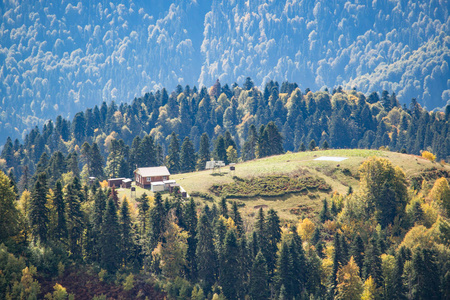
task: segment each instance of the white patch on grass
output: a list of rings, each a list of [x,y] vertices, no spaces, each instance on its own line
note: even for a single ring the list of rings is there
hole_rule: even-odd
[[[334,161],[338,162],[348,159],[345,157],[332,157],[326,156],[323,156],[316,158],[313,160],[329,161]]]

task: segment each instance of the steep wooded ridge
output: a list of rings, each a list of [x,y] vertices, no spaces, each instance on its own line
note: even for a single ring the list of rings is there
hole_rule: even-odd
[[[63,172],[71,170],[78,174],[81,169],[83,178],[94,176],[102,179],[108,177],[131,177],[136,167],[158,166],[165,164],[172,173],[186,172],[205,168],[205,164],[211,157],[228,162],[244,161],[292,151],[303,151],[307,148],[354,148],[377,149],[381,147],[395,151],[420,155],[422,151],[428,150],[435,154],[438,160],[450,160],[450,105],[446,106],[445,112],[428,112],[413,99],[408,107],[400,105],[394,93],[390,94],[386,91],[365,95],[355,90],[346,91],[341,88],[331,91],[301,91],[295,83],[284,82],[281,86],[276,82],[270,81],[262,91],[255,87],[249,77],[242,87],[216,84],[208,90],[204,87],[199,91],[195,88],[179,86],[169,95],[166,89],[137,98],[130,104],[123,103],[119,106],[112,102],[76,113],[71,121],[60,116],[54,121],[49,121],[42,128],[36,127],[25,137],[24,143],[8,138],[1,153],[1,168],[6,172],[11,172],[18,178],[40,172],[51,164],[56,173],[50,176],[56,181],[61,172],[60,167],[65,166]]]
[[[401,103],[408,103],[413,97],[429,109],[444,107],[449,99],[450,23],[447,1],[271,1],[138,1],[57,2],[45,0],[41,1],[4,1],[0,6],[2,17],[0,32],[0,113],[1,141],[8,136],[18,137],[32,127],[56,116],[73,117],[76,112],[103,101],[127,102],[147,92],[166,87],[172,90],[177,84],[186,85],[211,86],[218,78],[223,82],[237,81],[240,85],[249,75],[261,88],[270,80],[297,82],[302,90],[308,87],[314,90],[327,86],[331,88],[341,85],[347,88],[356,87],[364,93],[385,90],[396,93]]]

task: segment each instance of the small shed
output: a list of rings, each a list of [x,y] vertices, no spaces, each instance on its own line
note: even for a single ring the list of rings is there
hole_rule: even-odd
[[[166,191],[170,191],[170,186],[177,183],[176,182],[175,180],[165,180],[164,182],[163,180],[164,186],[165,184],[164,188]]]
[[[110,178],[112,179],[108,179],[108,187],[112,188],[113,187],[117,188],[121,187],[122,183],[123,180],[127,178]]]
[[[151,191],[154,192],[163,192],[165,187],[165,186],[164,182],[160,181],[158,182],[151,182]]]
[[[132,180],[127,178],[127,179],[122,180],[122,182],[121,187],[124,188],[131,188],[131,186]]]

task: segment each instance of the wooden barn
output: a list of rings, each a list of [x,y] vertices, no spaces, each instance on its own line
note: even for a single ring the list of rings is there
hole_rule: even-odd
[[[108,187],[113,187],[117,188],[121,187],[122,183],[123,180],[127,178],[110,178],[112,179],[108,179]]]
[[[154,182],[161,182],[169,180],[170,174],[166,166],[161,166],[159,167],[155,167],[139,168],[134,172],[136,185],[141,187],[144,188],[151,188],[151,183]]]

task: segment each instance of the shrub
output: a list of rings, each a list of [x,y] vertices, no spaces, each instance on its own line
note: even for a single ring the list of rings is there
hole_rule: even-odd
[[[430,161],[434,162],[436,158],[436,156],[432,153],[428,151],[423,151],[422,153],[422,157]]]

